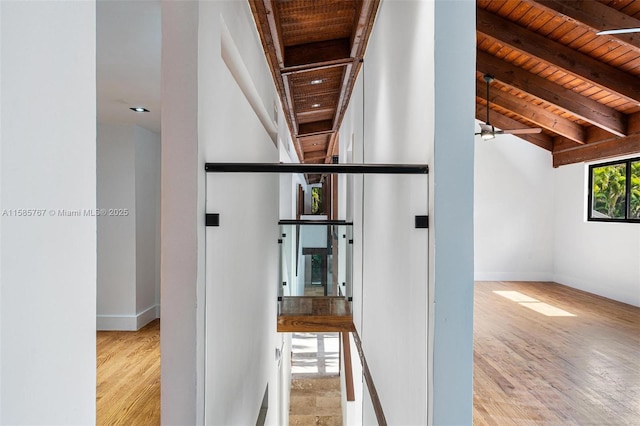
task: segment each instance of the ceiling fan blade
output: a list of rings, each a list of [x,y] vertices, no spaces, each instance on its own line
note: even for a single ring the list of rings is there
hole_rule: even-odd
[[[540,128],[525,128],[521,129],[516,129],[506,130],[496,131],[496,134],[515,134],[513,135],[522,134],[530,134],[541,133],[542,129]]]
[[[596,35],[605,35],[624,34],[631,33],[640,32],[640,28],[626,28],[621,29],[617,29],[605,30],[597,32]]]

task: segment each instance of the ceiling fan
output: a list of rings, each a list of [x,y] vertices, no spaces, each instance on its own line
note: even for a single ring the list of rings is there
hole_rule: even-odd
[[[613,29],[600,31],[595,34],[597,35],[605,35],[624,34],[631,33],[640,32],[640,27],[636,28],[629,28]]]
[[[528,134],[539,133],[543,130],[540,128],[528,128],[505,130],[496,130],[494,126],[490,122],[489,118],[490,108],[489,91],[490,83],[494,81],[494,76],[485,73],[484,78],[486,85],[487,117],[485,123],[480,123],[480,132],[474,135],[480,135],[483,140],[495,139],[496,135],[507,134]]]

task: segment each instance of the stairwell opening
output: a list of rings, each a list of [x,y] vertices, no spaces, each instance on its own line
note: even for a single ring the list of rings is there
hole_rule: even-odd
[[[340,380],[339,339],[339,333],[323,332],[294,332],[292,336],[291,387],[289,421],[289,425],[342,425],[341,388]]]

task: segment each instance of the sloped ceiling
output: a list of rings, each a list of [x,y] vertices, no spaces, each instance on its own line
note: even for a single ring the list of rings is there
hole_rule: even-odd
[[[640,152],[640,33],[613,35],[597,35],[598,31],[619,28],[640,27],[640,2],[629,0],[578,1],[490,0],[477,0],[477,65],[476,118],[484,122],[486,118],[486,94],[484,74],[492,74],[495,78],[489,96],[491,124],[502,129],[541,127],[543,132],[518,136],[553,153],[554,166],[605,158],[618,155]]]
[[[476,118],[485,123],[487,116],[487,97],[484,74],[493,75],[489,98],[491,124],[500,129],[542,128],[541,133],[518,136],[553,153],[554,166],[640,152],[640,33],[613,35],[597,35],[598,30],[640,27],[640,1],[629,0],[571,1],[541,0],[477,0],[477,61]],[[378,2],[349,0],[249,0],[287,117],[299,158],[306,163],[330,162],[337,149],[336,136],[378,7]]]

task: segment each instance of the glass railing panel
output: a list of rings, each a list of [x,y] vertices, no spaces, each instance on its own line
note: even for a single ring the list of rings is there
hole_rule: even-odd
[[[278,297],[324,296],[343,297],[349,301],[352,294],[351,289],[352,233],[352,224],[344,221],[280,221],[280,279],[278,285]]]

